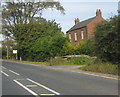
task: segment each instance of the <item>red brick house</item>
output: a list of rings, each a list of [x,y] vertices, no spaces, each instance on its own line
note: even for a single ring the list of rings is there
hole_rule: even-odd
[[[76,20],[75,18],[75,25],[66,32],[66,33],[69,37],[70,41],[74,44],[76,44],[80,42],[82,40],[86,40],[94,36],[94,31],[96,24],[100,23],[101,22],[106,20],[102,17],[102,13],[100,9],[97,9],[96,14],[96,16],[88,19],[80,22],[81,21],[77,18]]]

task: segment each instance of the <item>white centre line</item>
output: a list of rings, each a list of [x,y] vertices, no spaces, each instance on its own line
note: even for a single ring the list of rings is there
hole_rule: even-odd
[[[5,67],[1,66],[3,69],[7,69]]]
[[[44,96],[45,95],[45,96],[50,95],[54,95],[56,94],[39,94]]]
[[[37,85],[26,85],[26,87],[37,87]]]
[[[8,70],[11,72],[17,75],[21,75],[11,70]]]
[[[9,75],[2,71],[0,72],[7,76],[9,76]]]
[[[39,95],[37,94],[22,84],[16,80],[12,80],[22,87],[32,94],[35,95]]]
[[[41,87],[45,88],[46,90],[51,91],[51,92],[57,94],[55,95],[59,95],[61,94],[57,92],[43,85],[32,80],[28,78],[26,79],[30,81],[31,81],[31,82],[36,84]]]

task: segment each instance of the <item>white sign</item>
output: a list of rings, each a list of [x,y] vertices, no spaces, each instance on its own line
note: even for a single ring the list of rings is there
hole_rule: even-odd
[[[13,54],[17,54],[17,50],[13,50]]]

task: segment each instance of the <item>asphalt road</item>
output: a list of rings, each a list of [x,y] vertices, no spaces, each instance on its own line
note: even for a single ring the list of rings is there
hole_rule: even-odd
[[[3,61],[2,64],[2,72],[1,70],[2,76],[2,95],[118,95],[118,80],[114,79],[99,77],[100,76],[95,76],[79,73],[72,72],[68,71],[56,70],[49,67],[42,66],[38,66],[29,64],[16,63]]]

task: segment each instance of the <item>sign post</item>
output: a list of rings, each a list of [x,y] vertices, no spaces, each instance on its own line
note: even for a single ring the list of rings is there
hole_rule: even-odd
[[[17,50],[13,50],[13,54],[16,54],[16,61],[17,59]]]

